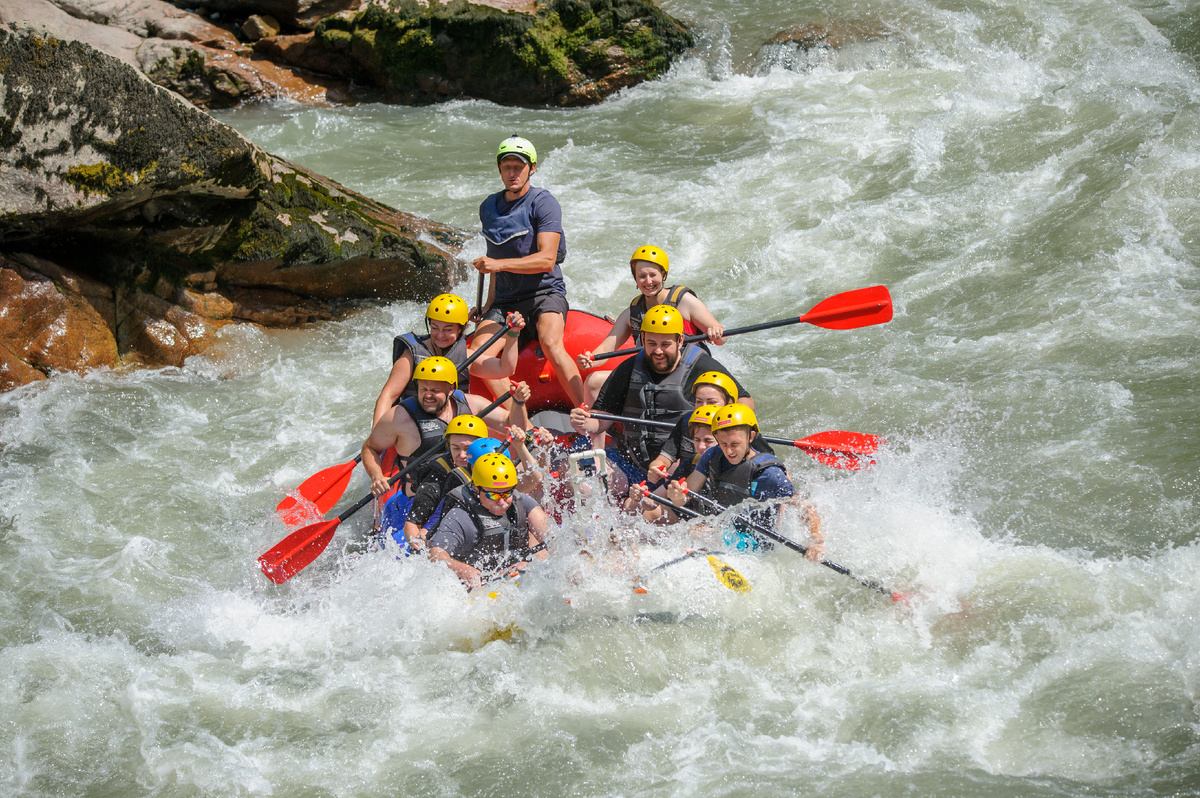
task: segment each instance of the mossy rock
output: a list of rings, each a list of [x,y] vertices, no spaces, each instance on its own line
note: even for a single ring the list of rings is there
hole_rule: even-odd
[[[191,274],[214,272],[221,287],[249,291],[287,291],[297,297],[334,303],[346,299],[428,297],[446,290],[455,278],[452,253],[462,245],[462,233],[400,212],[260,150],[235,131],[147,79],[131,67],[84,44],[0,31],[0,137],[10,145],[0,151],[0,173],[10,176],[0,200],[0,251],[20,251],[46,258],[113,287],[134,291],[183,286]],[[181,57],[181,74],[198,65]]]
[[[695,44],[688,27],[647,0],[555,0],[532,14],[504,11],[459,0],[443,3],[433,0],[424,8],[412,0],[398,0],[387,9],[374,4],[355,16],[328,18],[317,27],[316,40],[331,52],[350,52],[361,75],[385,89],[392,100],[410,103],[428,103],[456,97],[473,97],[510,105],[539,106],[568,106],[592,104],[620,89],[664,74],[676,57]]]

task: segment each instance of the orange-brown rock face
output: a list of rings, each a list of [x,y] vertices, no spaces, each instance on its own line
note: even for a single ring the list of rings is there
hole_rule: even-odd
[[[112,325],[114,303],[112,290],[105,285],[62,269],[51,263],[26,255],[11,257],[0,255],[0,389],[6,390],[17,385],[44,378],[53,371],[79,371],[102,366],[115,367],[119,361]]]

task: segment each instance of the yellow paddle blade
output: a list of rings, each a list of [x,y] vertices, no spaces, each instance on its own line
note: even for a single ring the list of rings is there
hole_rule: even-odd
[[[720,582],[730,589],[740,593],[749,593],[752,588],[750,583],[738,572],[731,566],[712,555],[708,555],[708,561],[714,574]]]

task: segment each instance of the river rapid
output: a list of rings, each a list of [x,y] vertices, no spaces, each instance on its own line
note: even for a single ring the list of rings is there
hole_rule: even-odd
[[[686,546],[682,531],[619,552],[592,541],[592,562],[575,545],[611,521],[598,506],[569,519],[553,559],[493,599],[467,595],[443,567],[344,548],[366,533],[365,512],[344,523],[323,557],[283,587],[268,583],[254,559],[286,534],[271,508],[310,473],[352,457],[366,433],[395,333],[419,327],[423,307],[403,301],[295,332],[229,328],[217,349],[176,369],[62,375],[0,396],[0,792],[4,795],[946,796],[1193,795],[1200,793],[1200,511],[1196,500],[1200,458],[1200,91],[1196,0],[1070,2],[677,0],[666,9],[699,25],[700,47],[665,76],[589,109],[528,111],[466,101],[422,108],[367,106],[315,110],[280,104],[220,114],[255,142],[397,207],[475,230],[478,201],[500,187],[491,157],[500,138],[519,131],[541,152],[538,178],[563,204],[570,254],[564,268],[573,306],[616,315],[635,293],[625,264],[635,246],[653,242],[671,254],[671,281],[691,285],[729,327],[799,314],[838,291],[885,283],[896,301],[891,324],[840,333],[802,325],[733,339],[716,353],[754,393],[766,431],[796,437],[837,428],[887,436],[875,468],[850,474],[785,451],[789,472],[823,514],[829,558],[914,598],[902,605],[786,551],[725,555],[753,586],[747,595],[724,589],[701,559],[670,566],[635,596],[628,581]],[[888,38],[808,53],[758,45],[778,30],[815,19],[873,20]],[[360,469],[340,507],[366,493]]]

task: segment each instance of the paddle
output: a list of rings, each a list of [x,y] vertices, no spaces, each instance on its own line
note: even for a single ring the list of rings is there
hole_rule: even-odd
[[[368,494],[333,520],[325,520],[310,524],[290,534],[258,559],[261,570],[269,579],[277,584],[285,582],[309,564],[327,547],[337,527],[374,498],[372,492]],[[441,452],[447,444],[444,440],[411,462],[389,479],[389,486],[395,485],[403,476]],[[512,395],[509,390],[478,414],[481,419],[498,407]]]
[[[708,562],[714,574],[720,582],[728,588],[740,593],[746,593],[751,591],[752,587],[748,580],[731,566],[715,556],[701,550],[689,550],[681,556],[661,564],[651,569],[651,573],[706,553]],[[646,593],[645,588],[635,588],[635,592]]]
[[[481,317],[483,312],[482,308],[485,284],[485,275],[481,273],[478,278],[476,310]]]
[[[543,541],[534,546],[510,551],[509,556],[506,563],[489,571],[485,577],[482,573],[479,587],[467,588],[469,592],[501,579],[518,577],[523,573],[523,569],[516,568],[520,563],[529,561],[532,556],[547,549],[547,543]]]
[[[820,564],[843,575],[850,577],[864,586],[890,597],[894,602],[906,600],[909,596],[905,594],[890,590],[872,581],[853,574],[848,568],[822,558]],[[803,555],[807,553],[807,547],[793,541],[779,533],[755,522],[745,515],[740,515],[736,517],[755,531]],[[689,490],[684,486],[685,494],[694,497],[718,513],[726,511],[728,508],[695,491]],[[687,508],[678,507],[668,500],[655,494],[648,494],[655,500],[664,502],[677,512],[684,509],[692,518],[701,515]]]
[[[354,468],[361,460],[361,452],[352,461],[324,469],[306,480],[296,489],[300,497],[316,505],[320,515],[324,515],[334,507],[340,499],[348,486]],[[306,514],[304,508],[298,507],[298,499],[294,494],[284,498],[276,507],[276,512],[285,525],[291,526],[304,518]],[[506,323],[482,346],[466,359],[459,368],[466,369],[512,327],[511,323]],[[482,276],[480,289],[482,292]]]
[[[845,330],[885,323],[892,319],[893,312],[890,294],[885,286],[880,285],[836,294],[823,301],[802,316],[731,329],[723,331],[726,338],[737,335],[800,323],[807,323],[827,329]],[[597,361],[634,354],[642,351],[640,347],[592,355],[592,360]],[[708,336],[704,334],[695,334],[683,337],[685,342],[705,340]]]
[[[871,457],[885,441],[880,436],[846,431],[825,431],[797,440],[779,437],[761,436],[770,444],[795,446],[824,464],[837,468],[857,470],[874,462]],[[630,417],[591,412],[590,417],[599,420],[665,428],[674,428],[676,424]]]
[[[315,505],[321,516],[329,512],[345,492],[355,467],[361,460],[361,452],[352,461],[324,469],[305,480],[297,489],[299,496]],[[277,505],[276,511],[283,523],[290,527],[304,519],[307,514],[306,508],[300,505],[296,495],[288,495]]]

